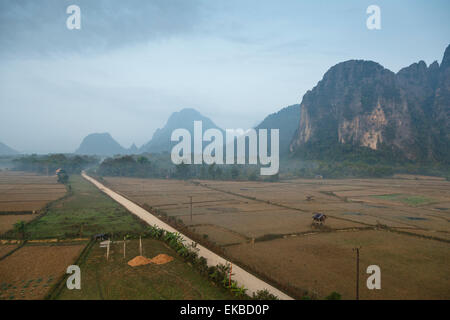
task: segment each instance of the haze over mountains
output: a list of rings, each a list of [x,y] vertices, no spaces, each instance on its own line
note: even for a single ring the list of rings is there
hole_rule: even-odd
[[[115,140],[112,137],[109,133],[94,133],[85,137],[79,147],[75,152],[76,154],[89,155],[94,155],[111,156],[121,154],[133,153],[137,148],[133,144],[132,150],[128,150],[123,147]]]
[[[20,153],[5,144],[1,142],[0,143],[0,155],[8,156],[13,155],[19,154]]]
[[[427,66],[424,60],[406,67],[395,73],[372,61],[351,60],[340,63],[330,68],[314,88],[304,95],[301,104],[291,105],[266,117],[255,129],[280,129],[280,154],[294,154],[303,158],[318,159],[334,158],[343,152],[350,154],[357,148],[362,148],[393,157],[409,159],[413,161],[449,163],[450,155],[450,46],[448,46],[440,64],[436,61]],[[133,144],[130,148],[124,148],[108,133],[94,133],[85,137],[75,153],[79,154],[109,156],[129,154],[169,152],[176,143],[171,141],[171,134],[175,129],[186,128],[194,136],[193,127],[194,121],[202,121],[203,131],[213,128],[219,129],[225,135],[224,130],[194,109],[188,108],[172,114],[162,128],[156,130],[151,139],[140,148]],[[18,154],[12,148],[0,143],[0,155],[9,155]]]
[[[280,129],[280,155],[292,153],[304,158],[317,159],[335,158],[344,153],[348,156],[357,151],[351,148],[364,148],[382,156],[415,161],[449,163],[450,156],[450,45],[445,51],[441,64],[436,61],[429,66],[422,61],[406,67],[395,73],[372,61],[356,60],[345,61],[330,68],[316,86],[305,94],[300,105],[292,105],[266,117],[255,129]],[[193,121],[202,121],[204,131],[214,127],[224,132],[211,120],[193,109],[184,109],[172,114],[163,128],[157,130],[150,141],[138,149],[134,146],[132,150],[123,148],[108,135],[87,137],[77,151],[79,153],[112,155],[112,154],[169,152],[176,143],[169,140],[174,129],[185,128],[190,132],[193,140]]]
[[[165,126],[156,130],[151,140],[139,148],[134,144],[128,149],[123,147],[108,133],[96,133],[88,135],[82,142],[80,147],[74,152],[78,154],[95,155],[109,156],[129,154],[150,153],[170,152],[172,148],[177,142],[171,142],[171,135],[174,130],[181,128],[187,129],[193,138],[193,127],[194,121],[202,121],[203,131],[212,128],[216,128],[222,131],[212,120],[202,115],[197,111],[189,107],[178,112],[174,112],[169,118]]]
[[[425,161],[450,163],[450,46],[448,46],[440,65],[436,61],[428,67],[421,61],[402,69],[396,74],[373,61],[353,60],[340,63],[328,70],[318,85],[304,95],[300,109],[300,120],[298,128],[290,147],[292,152],[308,158],[333,158],[343,146],[364,147],[397,157],[403,157],[415,161]]]
[[[187,129],[190,133],[193,140],[194,134],[194,121],[202,121],[202,125],[203,131],[213,128],[218,129],[223,132],[223,130],[216,125],[212,120],[202,115],[194,109],[190,108],[186,108],[172,114],[163,128],[157,129],[150,141],[142,146],[139,150],[140,153],[146,152],[151,153],[170,152],[173,146],[179,142],[171,142],[171,136],[173,131],[180,128]]]
[[[277,112],[269,115],[258,125],[254,129],[279,129],[279,148],[280,154],[284,154],[289,153],[289,147],[295,132],[296,132],[300,118],[300,104],[296,104],[284,108]]]
[[[194,121],[202,121],[202,128],[203,132],[212,128],[220,130],[225,138],[225,131],[219,127],[209,118],[204,116],[196,110],[191,108],[186,108],[172,114],[167,121],[164,127],[157,129],[149,142],[138,148],[133,144],[129,149],[123,147],[108,133],[97,133],[91,134],[84,138],[80,146],[75,152],[77,154],[109,156],[129,154],[152,153],[170,152],[173,146],[179,142],[171,142],[171,135],[174,130],[181,128],[185,129],[189,131],[193,140],[194,134]],[[259,125],[254,128],[259,129],[280,129],[280,152],[285,153],[289,151],[289,144],[296,129],[299,121],[299,111],[300,105],[296,104],[285,108],[266,117]]]

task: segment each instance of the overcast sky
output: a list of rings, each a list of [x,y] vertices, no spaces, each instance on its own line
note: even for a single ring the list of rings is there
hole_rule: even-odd
[[[291,104],[299,103],[304,93],[316,85],[326,71],[335,64],[350,59],[373,60],[394,71],[423,59],[428,65],[437,59],[440,63],[445,48],[450,42],[450,0],[423,1],[333,0],[326,1],[204,0],[145,0],[141,1],[85,0],[0,0],[0,141],[22,152],[73,152],[88,133],[108,132],[126,148],[135,142],[139,147],[150,139],[157,128],[163,126],[170,114],[183,108],[195,108],[223,128],[249,128],[261,121],[265,116]],[[368,30],[366,26],[366,9],[371,3],[381,7],[381,30]],[[66,7],[76,3],[81,9],[81,30],[69,30],[66,26]]]

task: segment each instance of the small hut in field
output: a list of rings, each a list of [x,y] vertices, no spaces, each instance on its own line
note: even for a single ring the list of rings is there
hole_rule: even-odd
[[[313,223],[320,223],[320,224],[324,223],[327,217],[325,214],[319,212],[315,212],[313,215]]]

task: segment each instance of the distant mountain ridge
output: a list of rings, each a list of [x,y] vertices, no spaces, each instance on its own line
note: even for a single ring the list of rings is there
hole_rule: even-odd
[[[130,154],[135,154],[139,153],[139,149],[138,148],[135,144],[134,142],[129,149],[126,151]]]
[[[309,158],[333,158],[343,146],[366,147],[375,152],[391,153],[396,159],[401,156],[414,161],[450,162],[450,46],[447,46],[441,65],[434,61],[428,68],[423,60],[400,70],[397,74],[372,61],[352,60],[340,63],[330,68],[316,86],[304,95],[300,107],[300,121],[290,146],[291,152]]]
[[[13,149],[5,144],[1,142],[0,143],[0,156],[4,156],[15,155],[19,154],[19,152]]]
[[[76,154],[89,155],[111,156],[119,154],[127,154],[128,150],[123,147],[115,140],[112,137],[109,133],[93,133],[85,137],[79,147],[75,152]]]
[[[194,121],[202,121],[202,126],[203,132],[209,129],[214,128],[223,132],[223,130],[216,125],[212,120],[204,116],[194,109],[190,108],[185,108],[178,112],[174,112],[169,118],[164,127],[156,130],[150,141],[142,146],[138,152],[145,153],[143,152],[152,153],[170,152],[173,146],[179,142],[172,142],[171,139],[172,132],[177,129],[185,129],[189,131],[193,140],[194,134]]]

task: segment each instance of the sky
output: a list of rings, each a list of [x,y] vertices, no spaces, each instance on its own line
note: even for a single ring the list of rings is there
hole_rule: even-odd
[[[450,1],[385,0],[306,1],[298,0],[95,0],[0,0],[0,141],[21,152],[28,153],[74,152],[86,135],[97,132],[108,132],[126,148],[135,142],[138,147],[149,141],[157,128],[163,127],[171,113],[186,108],[195,108],[223,128],[251,128],[269,114],[289,105],[300,103],[303,95],[317,84],[328,69],[337,63],[351,59],[372,60],[395,72],[422,59],[428,64],[436,60],[440,63],[445,49],[450,42]],[[381,30],[369,30],[366,25],[369,5],[378,5],[381,11]],[[79,5],[81,29],[67,29],[66,21],[70,15],[65,12],[69,5]]]

